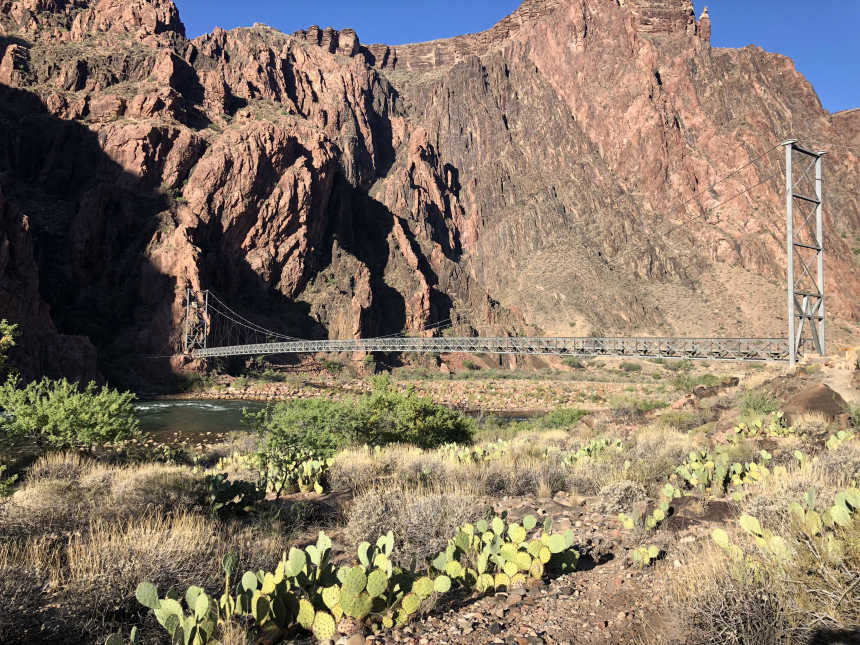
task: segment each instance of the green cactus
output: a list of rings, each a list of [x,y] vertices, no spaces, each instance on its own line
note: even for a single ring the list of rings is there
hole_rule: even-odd
[[[434,591],[434,585],[433,581],[430,577],[424,576],[415,581],[412,587],[412,591],[420,597],[429,597]]]
[[[660,557],[660,550],[658,546],[654,545],[649,545],[636,548],[631,552],[631,560],[641,568],[645,568]]]
[[[366,589],[371,598],[375,598],[384,594],[388,586],[389,579],[385,572],[379,569],[375,569],[367,577]]]
[[[329,640],[333,638],[336,632],[336,625],[333,616],[327,612],[320,611],[315,614],[312,625],[312,630],[316,638],[321,641]]]

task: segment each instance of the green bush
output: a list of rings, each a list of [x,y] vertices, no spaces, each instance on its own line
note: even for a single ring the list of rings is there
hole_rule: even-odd
[[[476,371],[480,369],[478,364],[472,361],[467,360],[463,362],[463,367],[467,370],[472,371]]]
[[[45,379],[22,386],[19,377],[10,377],[0,388],[0,409],[3,413],[0,423],[0,442],[11,445],[30,439],[46,443],[52,447],[63,448],[124,440],[138,434],[139,426],[134,405],[135,395],[129,392],[121,392],[104,387],[98,389],[95,383],[91,382],[82,390],[77,385],[64,379],[57,381]]]
[[[330,456],[341,446],[350,443],[351,439],[357,432],[358,419],[352,406],[344,402],[338,402],[321,399],[298,399],[278,404],[256,413],[245,413],[245,422],[261,436],[264,445],[272,448],[285,447],[299,447],[311,449]]]
[[[751,390],[746,393],[741,402],[741,414],[766,416],[778,411],[780,406],[779,400],[769,393],[762,390]]]
[[[626,361],[621,363],[621,370],[629,373],[634,372],[638,372],[642,370],[642,366],[638,363],[634,362],[628,362]]]
[[[583,369],[586,367],[582,360],[578,358],[574,357],[565,357],[563,360],[563,364],[567,367],[574,369]]]
[[[459,443],[471,440],[474,425],[472,421],[428,398],[419,396],[412,391],[401,393],[392,388],[389,379],[382,377],[374,379],[371,393],[349,400],[339,402],[316,399],[302,399],[279,404],[255,414],[246,414],[246,422],[261,435],[263,443],[269,451],[281,448],[308,448],[327,456],[332,454],[340,447],[359,444],[380,445],[391,443],[408,443],[428,449],[446,443]]]
[[[713,387],[722,384],[725,378],[709,373],[694,376],[684,373],[674,377],[671,383],[679,390],[690,393],[699,385],[703,385],[707,387]]]
[[[410,390],[404,394],[393,389],[388,378],[379,378],[374,380],[373,392],[358,399],[353,403],[359,422],[351,442],[375,445],[403,442],[426,448],[431,448],[447,443],[462,443],[472,439],[473,423],[459,413],[439,404],[427,397],[421,397]],[[352,405],[347,401],[346,406]]]
[[[540,428],[549,429],[572,428],[583,417],[587,415],[589,411],[573,408],[558,408],[535,420],[535,422]]]

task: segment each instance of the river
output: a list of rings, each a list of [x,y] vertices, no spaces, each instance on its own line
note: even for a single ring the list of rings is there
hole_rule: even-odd
[[[158,400],[137,402],[138,417],[143,431],[164,441],[178,433],[183,437],[200,437],[216,435],[247,429],[242,421],[244,409],[254,413],[265,407],[265,403],[257,401],[227,400]]]
[[[244,400],[144,400],[137,403],[138,417],[143,431],[162,441],[181,439],[192,439],[196,441],[215,440],[229,432],[248,430],[243,423],[243,409],[253,412],[263,409],[267,403],[258,401]],[[466,411],[465,413],[479,421],[486,414],[492,414],[502,419],[506,423],[523,420],[533,417],[535,413],[519,412],[491,412]]]

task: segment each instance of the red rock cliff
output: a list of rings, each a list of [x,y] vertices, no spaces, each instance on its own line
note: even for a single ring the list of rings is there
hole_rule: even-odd
[[[488,32],[407,46],[363,45],[354,31],[312,28],[288,36],[261,25],[187,40],[175,6],[167,0],[0,0],[0,183],[8,212],[1,231],[18,253],[0,274],[8,294],[12,266],[27,286],[32,313],[7,298],[0,302],[0,316],[39,321],[43,332],[21,351],[52,363],[60,333],[87,337],[98,349],[102,370],[132,380],[152,371],[154,363],[129,357],[170,352],[178,346],[185,286],[210,288],[266,325],[300,336],[344,337],[406,331],[420,334],[427,325],[452,319],[461,333],[784,335],[784,230],[778,150],[712,187],[715,181],[790,135],[823,147],[856,134],[851,114],[830,116],[789,59],[757,49],[711,49],[708,12],[697,19],[689,0],[530,0]],[[851,147],[833,148],[827,160],[829,310],[846,330],[857,322],[858,272],[850,244],[858,228],[858,161]]]

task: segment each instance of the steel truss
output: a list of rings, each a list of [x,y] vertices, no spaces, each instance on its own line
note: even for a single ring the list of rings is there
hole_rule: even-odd
[[[786,361],[789,357],[786,339],[752,339],[658,338],[567,338],[563,337],[439,338],[418,338],[396,337],[344,340],[293,341],[195,349],[192,353],[193,357],[204,358],[234,356],[309,353],[375,352],[463,353],[556,355],[590,357],[603,356],[612,357],[664,358],[742,361]]]
[[[207,348],[210,329],[210,320],[208,308],[208,291],[204,292],[198,299],[198,293],[189,288],[186,292],[185,304],[186,312],[183,346],[185,354],[191,353],[197,348]]]
[[[786,161],[787,281],[789,364],[794,367],[804,338],[809,336],[817,353],[825,354],[825,331],[823,245],[823,219],[822,160],[824,152],[814,152],[800,147],[794,139],[784,142]],[[801,172],[798,178],[794,179],[795,152],[801,165]],[[814,198],[797,191],[798,187],[816,192]],[[814,177],[809,174],[814,168]]]

